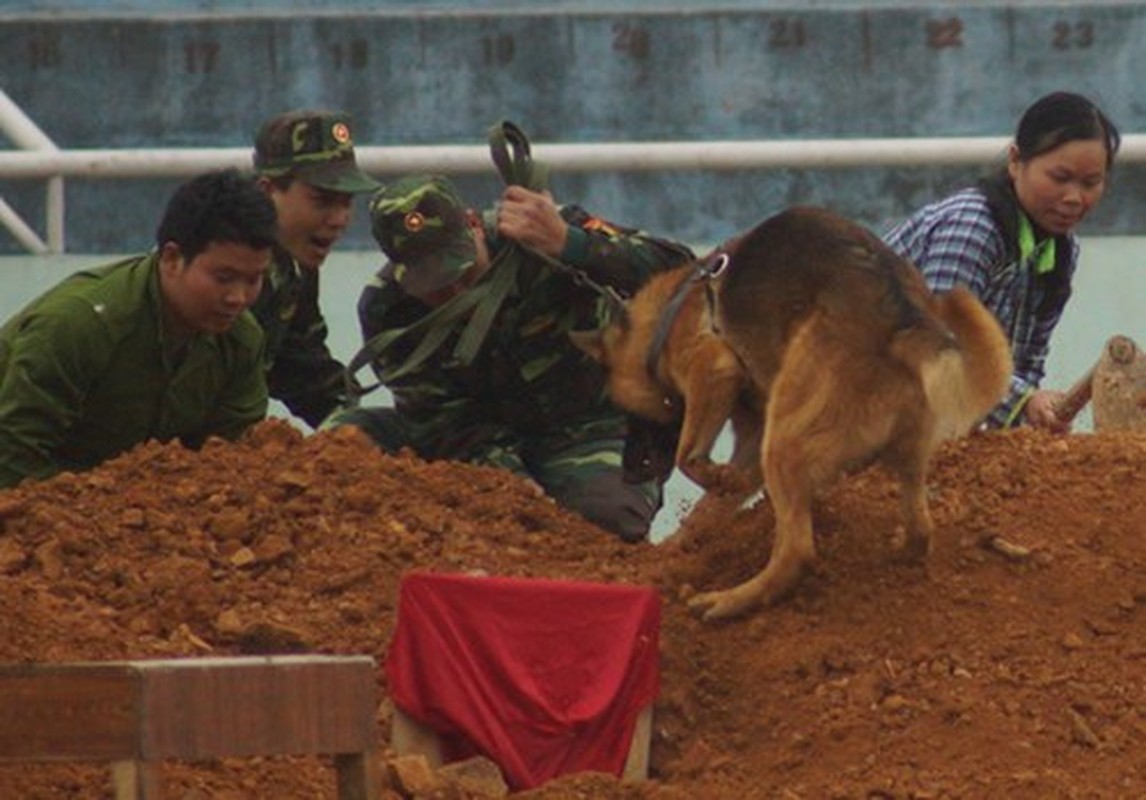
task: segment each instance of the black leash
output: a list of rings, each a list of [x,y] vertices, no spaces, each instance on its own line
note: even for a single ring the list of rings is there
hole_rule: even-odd
[[[512,122],[502,121],[493,126],[488,133],[492,159],[506,185],[520,185],[537,192],[543,191],[548,188],[548,166],[532,159],[530,142],[522,130]],[[609,317],[613,318],[623,312],[624,300],[614,288],[596,282],[583,270],[571,266],[553,257],[518,243],[510,244],[569,277],[576,286],[589,288],[605,300]]]

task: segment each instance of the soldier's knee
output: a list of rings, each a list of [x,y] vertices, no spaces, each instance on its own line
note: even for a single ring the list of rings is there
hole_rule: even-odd
[[[601,518],[598,524],[604,529],[616,535],[625,542],[634,543],[647,540],[652,520],[652,514],[645,514],[643,509],[635,508],[630,505],[626,505],[608,510]]]
[[[632,543],[646,540],[654,517],[660,506],[660,487],[625,483],[619,472],[597,476],[570,489],[564,498],[556,498],[564,505],[576,511],[588,520],[617,536],[624,541]]]

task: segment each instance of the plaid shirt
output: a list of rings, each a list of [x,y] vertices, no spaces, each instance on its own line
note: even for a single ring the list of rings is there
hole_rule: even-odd
[[[941,293],[959,284],[968,287],[999,320],[1010,341],[1015,368],[1007,398],[989,414],[988,425],[1003,428],[1015,423],[1029,395],[1038,387],[1044,375],[1051,334],[1060,319],[1080,253],[1076,238],[1069,235],[1065,237],[1066,253],[1060,253],[1055,269],[1066,269],[1066,291],[1049,303],[1044,282],[1037,279],[1030,258],[1022,260],[1015,256],[1019,249],[1015,242],[1008,243],[983,191],[969,188],[922,208],[882,237],[893,250],[917,264],[931,289]]]

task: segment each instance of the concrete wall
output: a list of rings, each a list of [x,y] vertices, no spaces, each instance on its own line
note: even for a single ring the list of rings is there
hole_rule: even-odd
[[[1146,130],[1146,107],[1138,90],[1146,45],[1146,5],[1121,2],[728,2],[724,3],[584,2],[272,2],[8,0],[0,8],[0,86],[61,148],[246,146],[262,118],[298,106],[340,107],[352,112],[360,144],[482,144],[486,127],[502,117],[517,121],[537,142],[764,139],[907,136],[1010,135],[1024,106],[1047,91],[1066,87],[1095,97],[1125,133]],[[975,177],[982,169],[764,170],[714,174],[684,172],[554,175],[558,199],[576,200],[602,214],[692,242],[715,242],[792,203],[826,204],[879,229],[926,201]],[[174,181],[70,181],[67,190],[67,248],[75,252],[120,252],[148,247],[157,216]],[[1124,169],[1085,233],[1141,233],[1146,169]],[[42,185],[0,178],[0,194],[35,226],[43,225]],[[466,178],[462,184],[475,205],[493,198],[498,186],[492,171],[488,179]],[[347,248],[370,248],[372,244],[360,218],[347,237]],[[18,243],[0,230],[0,252],[19,252]]]

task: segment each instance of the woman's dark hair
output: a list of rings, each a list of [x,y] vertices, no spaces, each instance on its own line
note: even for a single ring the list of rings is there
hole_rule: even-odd
[[[244,176],[232,168],[205,173],[193,178],[178,188],[170,199],[156,234],[157,243],[160,248],[169,241],[178,245],[182,256],[189,262],[214,242],[235,242],[257,249],[269,248],[278,240],[277,214],[273,203],[257,185],[254,179]]]
[[[1116,127],[1096,105],[1086,98],[1078,94],[1060,91],[1046,95],[1036,101],[1025,111],[1018,125],[1015,140],[1020,160],[1027,161],[1072,141],[1103,141],[1106,151],[1108,169],[1113,165],[1114,157],[1120,146],[1121,137]]]

